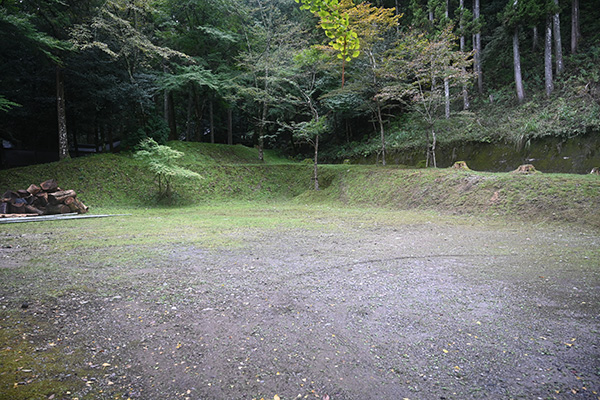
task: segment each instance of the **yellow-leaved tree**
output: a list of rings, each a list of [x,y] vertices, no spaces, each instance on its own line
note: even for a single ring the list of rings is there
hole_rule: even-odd
[[[302,4],[301,9],[309,11],[320,18],[320,26],[331,41],[329,43],[338,53],[337,57],[342,60],[342,81],[341,86],[344,87],[345,79],[345,64],[360,55],[360,42],[357,33],[351,28],[348,13],[341,4],[339,0],[294,0],[298,3]]]

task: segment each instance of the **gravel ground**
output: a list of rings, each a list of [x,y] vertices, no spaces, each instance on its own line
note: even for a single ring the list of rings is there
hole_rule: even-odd
[[[436,216],[404,218],[400,211],[387,221],[333,213],[309,226],[242,226],[224,231],[211,244],[177,240],[155,246],[139,261],[115,259],[115,252],[128,253],[126,246],[88,249],[77,247],[62,251],[62,260],[54,259],[63,230],[28,234],[25,226],[0,229],[0,313],[5,343],[0,343],[1,399],[15,399],[29,387],[38,384],[36,398],[45,399],[274,399],[456,399],[600,399],[600,232],[570,226],[505,223]]]

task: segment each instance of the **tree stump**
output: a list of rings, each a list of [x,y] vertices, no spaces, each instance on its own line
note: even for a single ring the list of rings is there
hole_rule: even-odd
[[[465,161],[458,161],[453,164],[452,169],[465,170],[470,170],[470,169]]]
[[[532,164],[526,164],[519,166],[516,170],[512,171],[513,173],[526,174],[531,174],[538,173],[538,172]]]
[[[600,175],[600,167],[595,167],[591,170],[590,174]]]

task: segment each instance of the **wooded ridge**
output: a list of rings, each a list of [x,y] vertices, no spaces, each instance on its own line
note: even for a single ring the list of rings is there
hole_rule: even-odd
[[[600,132],[600,9],[592,1],[566,0],[380,0],[363,2],[350,0],[220,0],[203,1],[47,0],[26,1],[7,0],[0,2],[0,114],[2,118],[0,167],[39,162],[42,151],[50,151],[55,159],[93,152],[132,150],[146,137],[162,145],[168,140],[196,141],[257,146],[261,160],[265,148],[277,149],[291,157],[338,162],[361,153],[385,164],[389,154],[408,145],[419,148],[426,166],[436,166],[442,141],[512,142],[517,146],[544,135],[567,138]]]

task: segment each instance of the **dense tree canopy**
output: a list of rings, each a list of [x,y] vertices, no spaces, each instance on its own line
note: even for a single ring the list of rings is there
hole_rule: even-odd
[[[0,2],[0,136],[5,147],[58,153],[61,149],[74,156],[86,150],[108,151],[133,149],[142,139],[203,141],[279,148],[289,154],[304,157],[314,150],[318,136],[329,160],[345,158],[359,148],[385,162],[388,144],[401,137],[401,131],[422,129],[429,143],[423,154],[435,164],[435,137],[441,120],[465,117],[464,110],[477,114],[492,104],[519,104],[544,92],[550,99],[572,95],[585,96],[597,104],[600,81],[597,67],[600,56],[600,11],[590,3],[573,0],[423,0],[402,1],[302,0],[34,0],[30,1],[5,0]]]

